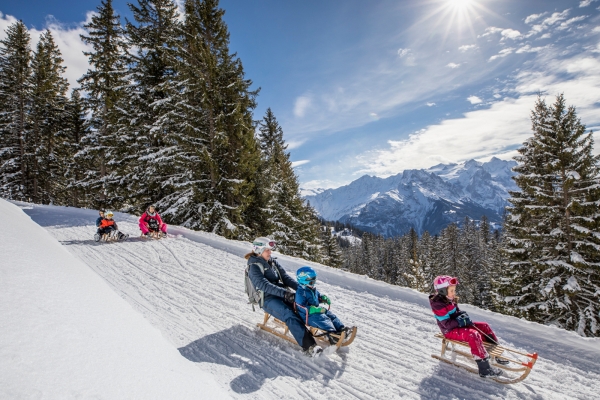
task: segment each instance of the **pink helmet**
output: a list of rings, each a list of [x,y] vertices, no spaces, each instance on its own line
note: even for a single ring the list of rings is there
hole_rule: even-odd
[[[449,286],[460,284],[457,278],[449,276],[437,276],[434,280],[434,287],[436,291],[446,288]]]

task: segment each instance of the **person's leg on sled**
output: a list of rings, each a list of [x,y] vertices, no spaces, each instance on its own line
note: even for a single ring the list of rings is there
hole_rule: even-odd
[[[301,319],[288,304],[285,303],[283,299],[275,297],[270,297],[264,300],[263,310],[273,317],[278,319],[286,324],[290,332],[296,341],[302,348],[305,352],[312,348],[316,343],[311,333],[306,328],[304,323]]]

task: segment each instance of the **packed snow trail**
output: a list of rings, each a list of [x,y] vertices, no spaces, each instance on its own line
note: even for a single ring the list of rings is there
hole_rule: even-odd
[[[0,220],[6,229],[0,230],[0,316],[0,399],[180,399],[204,399],[227,398],[230,391],[227,384],[218,384],[210,374],[199,370],[181,356],[170,342],[141,315],[115,293],[106,282],[55,240],[48,232],[32,221],[16,206],[0,198]]]
[[[334,399],[348,398],[371,399],[416,398],[428,399],[459,398],[488,399],[587,399],[596,397],[600,389],[600,339],[582,338],[574,333],[464,306],[474,320],[487,320],[505,344],[518,349],[539,352],[540,359],[525,382],[509,386],[497,384],[431,358],[431,354],[439,352],[440,342],[432,336],[439,331],[424,294],[293,258],[275,254],[286,270],[292,274],[302,265],[310,265],[317,269],[319,276],[318,289],[332,299],[332,309],[346,325],[358,325],[358,337],[352,345],[333,354],[313,360],[301,355],[298,347],[257,329],[255,324],[263,318],[262,311],[253,312],[243,291],[243,270],[246,263],[242,256],[250,247],[248,243],[227,240],[214,235],[171,226],[169,238],[157,241],[140,239],[136,217],[116,213],[115,218],[121,230],[132,235],[127,242],[97,243],[92,240],[96,211],[59,207],[19,204],[31,217],[108,282],[116,292],[147,318],[189,360],[194,361],[199,368],[213,374],[218,382],[230,388],[232,397],[244,398],[277,399]]]

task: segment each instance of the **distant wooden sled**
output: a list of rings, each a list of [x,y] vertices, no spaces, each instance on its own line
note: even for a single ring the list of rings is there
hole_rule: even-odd
[[[150,237],[147,236],[142,233],[141,232],[141,237],[144,238],[160,239],[167,236],[162,236],[162,232],[158,231],[152,231],[148,233],[150,233]]]
[[[336,351],[341,347],[349,346],[355,339],[357,331],[357,327],[353,327],[349,335],[347,337],[345,331],[341,334],[330,333],[311,326],[306,326],[309,330],[315,339],[327,345],[335,346]],[[292,337],[288,327],[284,322],[273,317],[274,326],[273,327],[266,325],[272,316],[265,312],[263,324],[259,323],[256,325],[261,329],[262,329],[291,342],[297,344],[296,340]],[[333,338],[334,341],[338,341],[335,344],[331,343],[329,337]],[[282,328],[284,332],[280,332]]]
[[[109,242],[113,241],[117,241],[119,240],[117,235],[103,234],[101,237],[101,241]]]
[[[516,351],[502,346],[484,342],[484,346],[489,354],[492,365],[512,373],[520,373],[520,375],[512,376],[508,376],[504,374],[499,377],[488,378],[502,384],[511,384],[519,382],[525,379],[532,369],[538,358],[538,353],[533,354]],[[460,346],[470,349],[469,343],[465,342],[452,340],[445,338],[441,333],[434,336],[442,340],[442,347],[440,356],[432,355],[432,357],[453,365],[460,367],[478,375],[478,369],[465,364],[455,361],[455,357],[449,358],[445,356],[447,349],[452,354],[460,355],[471,361],[471,363],[475,363],[470,351],[462,351],[456,348]],[[495,363],[495,357],[510,361],[509,365],[502,365]],[[512,354],[515,358],[507,357],[505,353]],[[519,356],[525,357],[526,361],[519,359]]]

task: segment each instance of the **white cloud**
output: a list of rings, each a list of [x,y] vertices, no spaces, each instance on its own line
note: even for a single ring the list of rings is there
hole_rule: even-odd
[[[479,104],[483,102],[479,97],[473,95],[469,97],[468,96],[467,101],[468,101],[472,104]]]
[[[546,33],[544,34],[537,39],[546,39],[551,38],[552,34],[551,36],[551,33]]]
[[[399,48],[397,52],[399,57],[401,57],[401,58],[406,56],[409,55],[411,50],[407,48]]]
[[[553,13],[550,17],[547,18],[541,23],[548,26],[553,25],[563,20],[567,17],[570,12],[570,9],[567,9],[561,12],[557,12]]]
[[[485,33],[479,36],[484,37],[497,33],[501,32],[504,30],[501,28],[493,27],[489,27],[485,29]]]
[[[566,21],[561,23],[557,28],[557,30],[565,30],[569,28],[571,24],[581,21],[587,18],[587,16],[579,16],[570,19]]]
[[[510,29],[505,29],[501,31],[501,36],[502,34],[503,39],[506,38],[510,39],[515,40],[521,37],[522,36],[520,32],[518,30]]]
[[[437,104],[434,102],[428,102],[425,104],[429,107],[435,106]]]
[[[600,26],[598,26],[596,27],[592,30],[592,33],[600,33]]]
[[[458,48],[459,51],[464,52],[477,48],[478,47],[474,44],[470,44],[472,45],[463,45]]]
[[[600,121],[597,105],[600,101],[600,59],[585,54],[571,59],[558,59],[551,54],[536,60],[544,66],[543,72],[534,70],[524,71],[518,74],[513,92],[517,94],[518,98],[506,98],[493,104],[490,108],[466,113],[462,118],[445,120],[440,124],[429,126],[424,130],[410,136],[407,140],[389,141],[389,149],[379,150],[360,157],[359,162],[365,167],[359,172],[385,176],[393,175],[410,168],[426,168],[441,162],[458,162],[470,159],[479,159],[501,154],[505,159],[513,155],[515,147],[521,145],[531,134],[529,116],[537,98],[537,93],[543,93],[548,103],[552,103],[556,94],[564,93],[567,103],[576,106],[578,116],[587,127],[598,126]],[[600,149],[594,149],[597,154]]]
[[[581,8],[589,6],[594,0],[584,0],[580,1],[579,7]]]
[[[446,65],[448,67],[452,69],[454,69],[460,67],[460,64],[452,63],[450,63]]]
[[[544,13],[536,14],[529,15],[525,20],[525,23],[528,24],[537,20],[548,13],[545,12]]]
[[[516,53],[520,54],[521,53],[532,53],[539,52],[550,47],[551,46],[533,47],[529,46],[531,45],[526,45],[516,50]]]
[[[513,48],[506,48],[502,50],[498,53],[499,54],[490,57],[489,61],[492,61],[498,58],[502,58],[512,54],[515,49]]]
[[[308,163],[311,161],[309,160],[298,160],[300,161],[295,161],[290,164],[292,164],[292,168],[295,168]]]
[[[68,80],[71,88],[79,87],[77,81],[87,70],[89,66],[87,57],[83,55],[83,51],[89,51],[92,49],[81,41],[79,35],[87,33],[83,27],[86,22],[82,22],[73,27],[67,26],[52,18],[48,18],[44,27],[50,30],[56,43],[62,54],[64,61],[63,65],[67,66],[65,76]],[[6,28],[18,20],[12,16],[0,13],[0,38],[4,39]],[[31,36],[31,47],[34,51],[40,36],[45,30],[30,29],[29,32]],[[87,13],[87,21],[91,18],[92,13]]]
[[[306,96],[301,96],[296,99],[294,107],[294,115],[297,117],[304,117],[308,108],[309,108],[312,102],[311,98]]]

